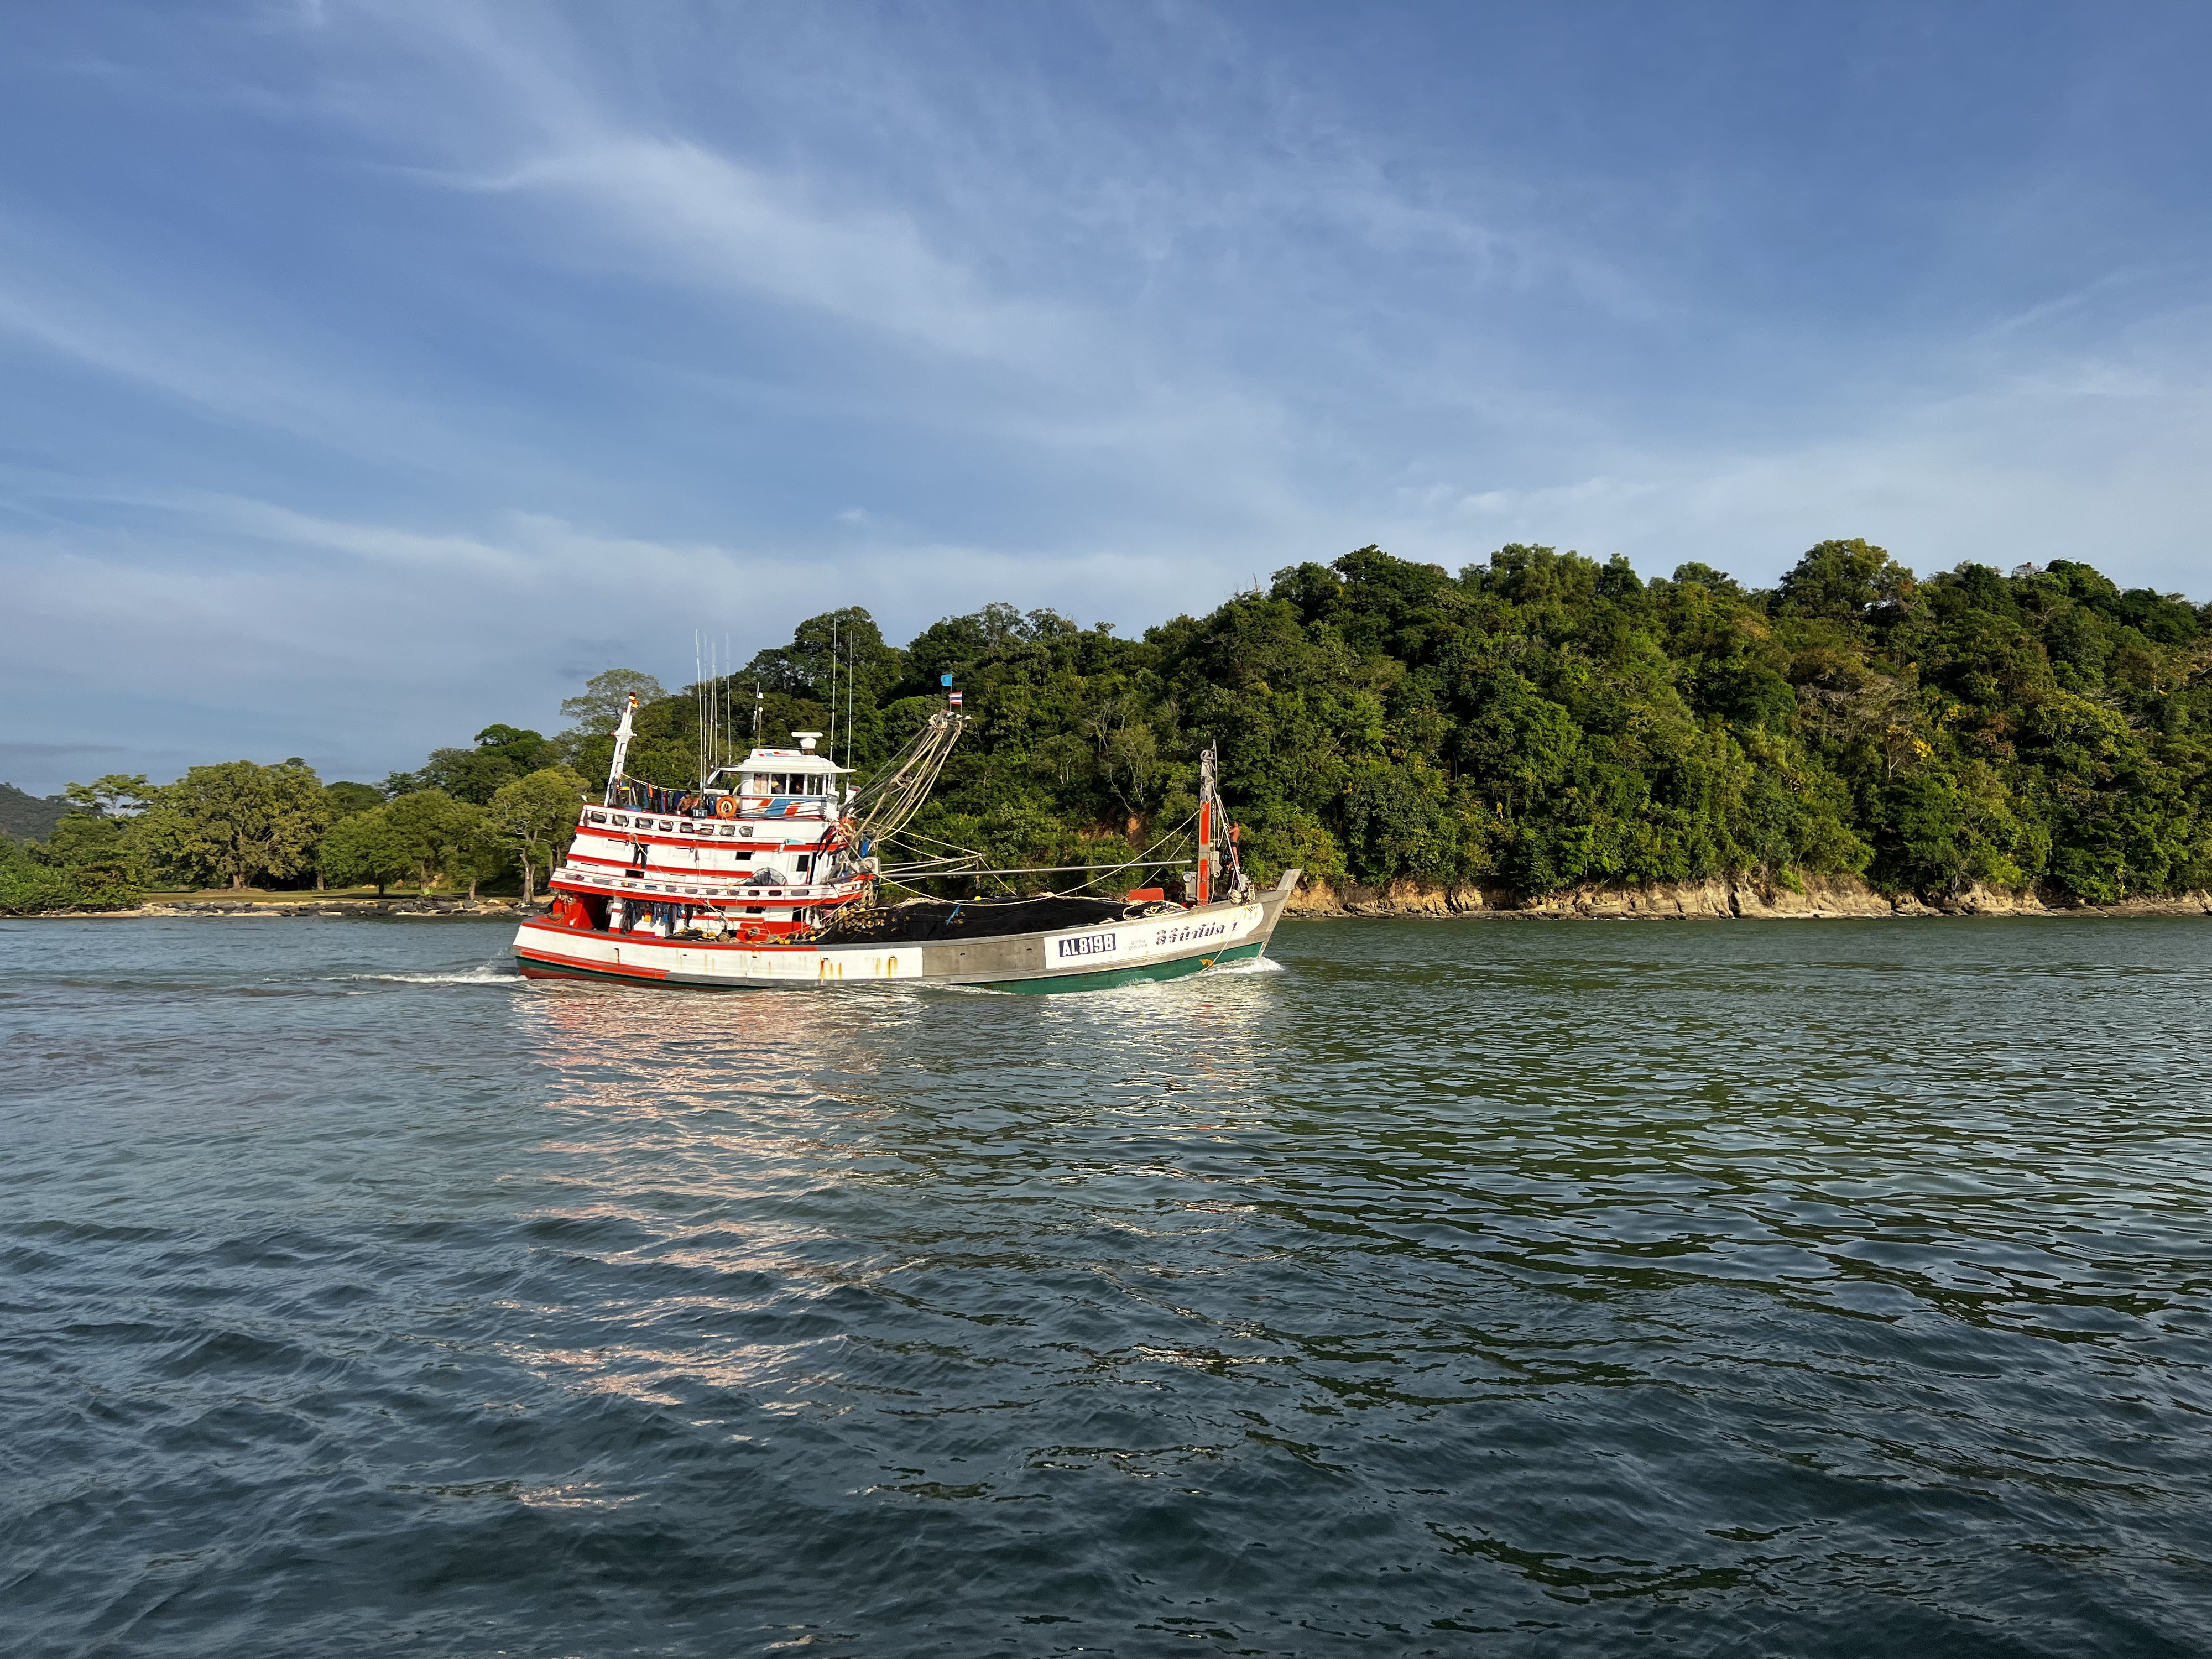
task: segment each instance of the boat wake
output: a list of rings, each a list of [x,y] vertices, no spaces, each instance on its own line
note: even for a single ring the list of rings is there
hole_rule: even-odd
[[[377,982],[426,985],[520,985],[524,982],[519,971],[509,963],[487,963],[469,969],[441,972],[395,973],[369,973],[332,976],[332,982]]]

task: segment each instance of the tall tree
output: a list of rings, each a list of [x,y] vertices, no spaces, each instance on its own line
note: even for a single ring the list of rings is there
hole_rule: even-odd
[[[613,732],[632,694],[642,703],[656,702],[668,695],[659,681],[648,673],[625,668],[611,668],[587,680],[584,692],[561,702],[561,713],[579,731],[593,735]]]
[[[191,768],[182,778],[156,792],[153,803],[136,821],[137,839],[157,867],[194,884],[222,883],[236,890],[258,879],[289,878],[305,868],[331,817],[331,808],[313,769],[297,757],[271,767],[240,761]]]
[[[404,794],[384,808],[390,828],[405,844],[419,890],[425,893],[444,875],[458,848],[465,847],[470,838],[469,806],[436,789],[421,789]]]
[[[507,842],[522,866],[525,902],[534,901],[538,871],[552,869],[574,834],[580,806],[587,792],[583,778],[571,769],[544,769],[499,790],[489,805],[489,831]]]
[[[476,901],[479,884],[497,875],[505,868],[510,857],[506,844],[495,830],[489,806],[455,801],[447,815],[441,828],[442,840],[441,861],[446,878],[453,886],[465,885],[469,900]]]
[[[584,694],[563,701],[561,713],[575,723],[553,741],[562,763],[580,773],[596,787],[605,783],[614,749],[613,733],[633,693],[642,708],[661,708],[660,725],[672,726],[684,717],[674,711],[678,703],[689,705],[690,698],[671,699],[654,677],[630,669],[610,669],[589,680]],[[688,781],[696,747],[684,750],[685,764],[675,768],[678,744],[656,744],[652,733],[644,733],[644,742],[633,745],[628,766],[633,775],[665,782]],[[679,775],[663,778],[659,774],[672,766]],[[540,759],[534,764],[538,770],[555,763]]]
[[[31,849],[34,860],[51,867],[70,871],[81,890],[135,890],[143,886],[146,863],[133,831],[133,821],[157,795],[143,775],[106,775],[89,785],[70,783],[64,795],[75,805],[44,840]]]
[[[153,804],[160,793],[149,784],[145,775],[105,775],[88,785],[71,783],[65,787],[64,795],[77,805],[106,818],[123,818],[134,817]]]
[[[341,887],[366,882],[374,884],[380,897],[384,896],[388,885],[414,871],[416,849],[410,840],[392,823],[389,805],[380,805],[347,815],[330,828],[319,848],[319,872]]]

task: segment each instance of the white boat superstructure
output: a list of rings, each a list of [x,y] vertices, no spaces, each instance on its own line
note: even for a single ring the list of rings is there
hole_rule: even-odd
[[[555,891],[605,903],[586,907],[613,931],[669,936],[695,929],[708,938],[773,939],[789,935],[820,921],[820,912],[862,896],[875,872],[869,860],[856,854],[854,827],[844,818],[849,770],[816,751],[814,733],[800,733],[799,748],[754,748],[742,764],[717,769],[698,791],[676,791],[628,782],[611,789],[605,803],[585,808],[565,860],[552,874]]]

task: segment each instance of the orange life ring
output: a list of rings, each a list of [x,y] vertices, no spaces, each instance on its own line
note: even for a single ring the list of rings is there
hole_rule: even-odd
[[[723,818],[735,818],[738,813],[738,805],[735,797],[725,794],[716,802],[715,810],[717,816]]]

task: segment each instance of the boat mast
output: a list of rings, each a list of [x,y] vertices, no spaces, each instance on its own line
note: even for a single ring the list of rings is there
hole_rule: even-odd
[[[1216,749],[1211,745],[1201,754],[1198,836],[1199,848],[1196,899],[1200,907],[1211,902],[1212,878],[1218,858],[1212,847],[1216,814]]]
[[[623,774],[628,750],[633,733],[633,714],[638,703],[636,693],[629,693],[619,724],[614,733],[616,744],[602,805],[612,805],[614,794]]]

